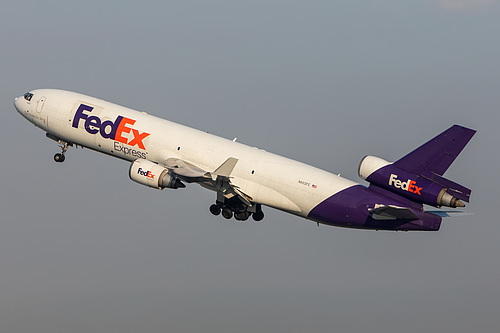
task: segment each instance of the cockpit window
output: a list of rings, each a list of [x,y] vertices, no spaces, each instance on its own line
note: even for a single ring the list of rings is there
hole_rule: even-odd
[[[28,100],[26,101],[31,101],[31,100],[33,96],[33,94],[28,92],[24,94],[24,99]]]

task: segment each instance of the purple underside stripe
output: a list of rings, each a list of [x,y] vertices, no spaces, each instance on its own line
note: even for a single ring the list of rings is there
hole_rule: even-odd
[[[355,185],[333,195],[319,204],[309,212],[308,218],[317,222],[330,225],[353,228],[373,229],[382,230],[425,230],[432,231],[439,230],[441,221],[441,217],[425,212],[421,209],[421,206],[391,193],[384,193],[385,190],[381,189],[376,190],[367,188],[361,185]],[[373,219],[369,209],[373,209],[377,205],[391,205],[399,207],[406,207],[412,211],[419,219],[410,221],[404,220],[386,219],[388,220]]]

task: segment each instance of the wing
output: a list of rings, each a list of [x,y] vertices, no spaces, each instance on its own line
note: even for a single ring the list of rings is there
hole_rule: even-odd
[[[195,179],[201,178],[205,178],[208,172],[190,163],[180,159],[176,158],[170,158],[165,161],[159,164],[170,170],[170,172],[174,174],[180,178],[188,182]]]
[[[160,164],[167,168],[174,175],[180,179],[189,183],[198,183],[202,186],[213,190],[217,192],[218,201],[224,202],[224,199],[230,199],[237,198],[245,205],[251,207],[252,205],[252,197],[246,194],[237,186],[231,183],[231,174],[238,161],[236,158],[230,157],[213,172],[209,172],[198,167],[186,161],[176,158],[170,158]]]

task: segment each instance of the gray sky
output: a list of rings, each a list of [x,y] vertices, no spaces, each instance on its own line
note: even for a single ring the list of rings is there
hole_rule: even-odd
[[[0,135],[2,182],[0,194],[0,331],[11,332],[264,332],[402,332],[496,332],[500,323],[500,224],[498,216],[498,193],[500,77],[500,3],[492,0],[330,1],[229,1],[219,0],[115,2],[21,1],[3,0],[0,13],[1,78],[0,101],[3,113]],[[472,201],[465,209],[475,215],[444,220],[440,232],[404,233],[351,230],[322,226],[268,208],[263,223],[226,221],[208,213],[215,194],[194,185],[182,190],[154,191],[128,180],[128,163],[86,150],[70,150],[63,165],[51,160],[58,146],[14,111],[13,98],[35,88],[60,88],[92,95],[284,155],[357,180],[357,163],[367,154],[395,160],[455,123],[479,130],[474,138],[444,176],[472,188]]]

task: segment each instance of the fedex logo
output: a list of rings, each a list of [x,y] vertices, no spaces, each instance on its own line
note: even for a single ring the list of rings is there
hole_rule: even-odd
[[[415,186],[416,182],[416,181],[408,179],[406,182],[402,182],[401,180],[397,179],[397,175],[393,174],[392,173],[389,179],[389,185],[407,191],[420,195],[421,195],[420,191],[422,190],[422,187]]]
[[[137,173],[143,176],[145,176],[149,178],[154,179],[155,175],[150,171],[146,171],[141,168],[139,168]]]
[[[142,133],[131,127],[137,121],[119,115],[114,122],[110,120],[102,121],[99,117],[86,114],[85,112],[91,112],[95,108],[81,103],[76,112],[71,127],[78,128],[81,119],[85,121],[84,126],[85,130],[90,134],[99,134],[104,138],[113,140],[132,146],[136,145],[141,149],[145,149],[143,139],[150,135],[149,133],[143,132]],[[129,140],[122,135],[125,133],[132,133],[132,139]]]

